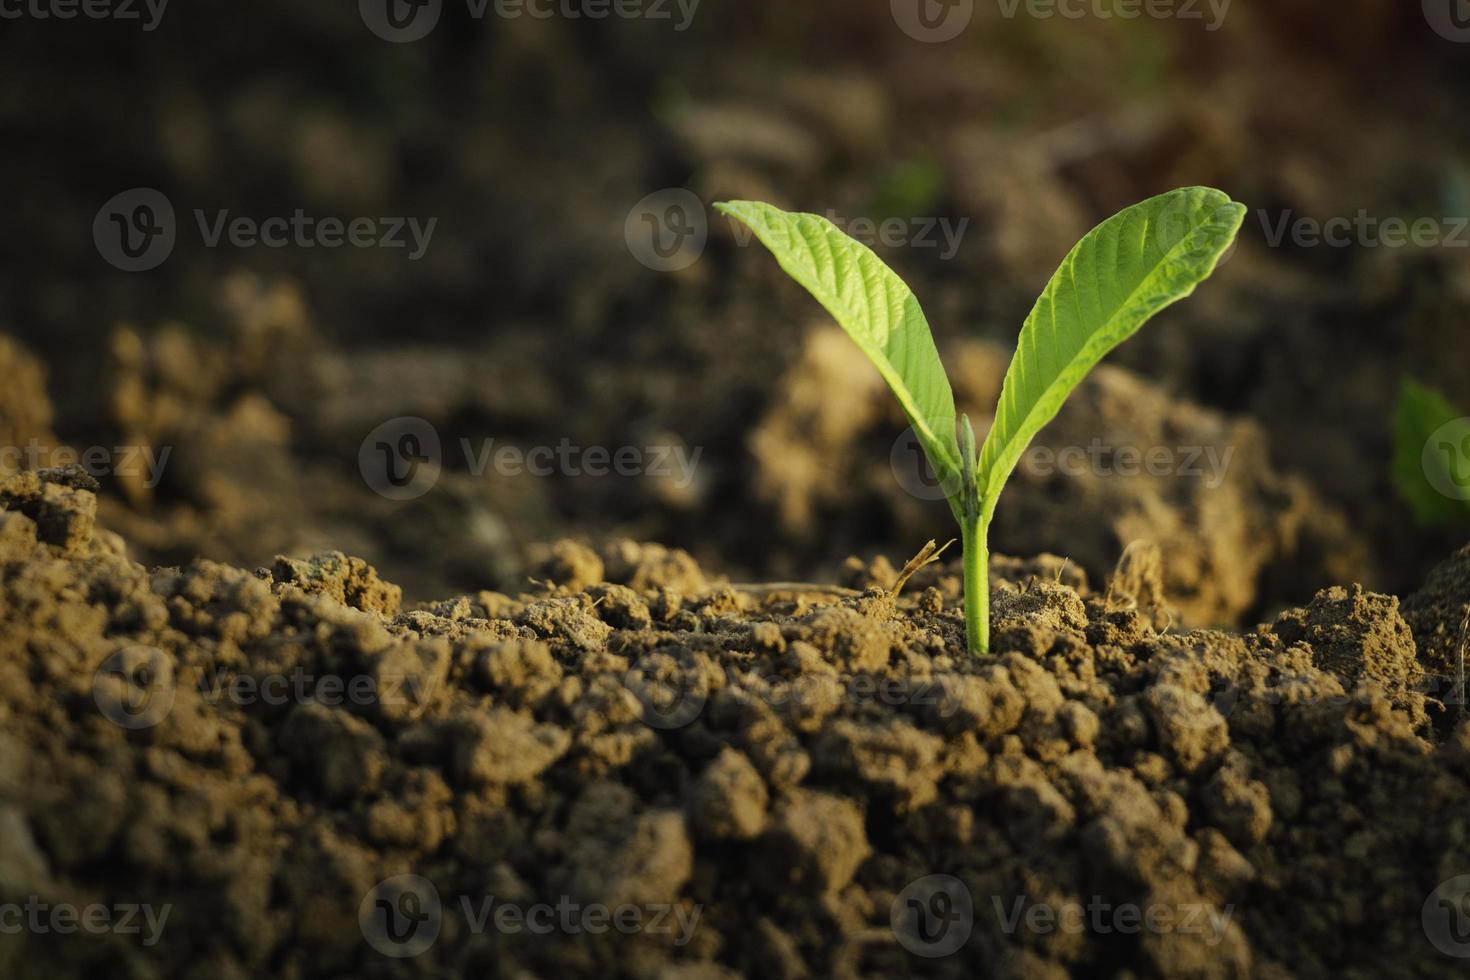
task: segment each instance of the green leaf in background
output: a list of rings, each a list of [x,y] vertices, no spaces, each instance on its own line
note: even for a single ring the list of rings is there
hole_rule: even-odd
[[[1238,232],[1247,210],[1219,190],[1192,186],[1152,198],[1117,213],[1087,234],[1065,258],[1023,325],[990,432],[981,451],[978,473],[986,525],[1004,484],[1035,434],[1056,415],[1066,398],[1092,367],[1160,310],[1186,297],[1212,272]]]
[[[872,202],[872,217],[879,219],[934,214],[944,193],[944,172],[929,153],[919,153],[899,162],[884,172],[879,178]]]
[[[717,210],[746,224],[775,257],[782,268],[820,302],[874,364],[899,401],[932,466],[948,490],[953,506],[953,490],[961,467],[957,442],[954,397],[924,314],[909,288],[870,249],[845,234],[828,220],[815,214],[789,213],[761,202],[734,201],[715,205]]]
[[[1438,391],[1405,377],[1401,384],[1395,411],[1395,442],[1390,475],[1401,497],[1412,510],[1415,520],[1424,526],[1470,525],[1470,422]]]

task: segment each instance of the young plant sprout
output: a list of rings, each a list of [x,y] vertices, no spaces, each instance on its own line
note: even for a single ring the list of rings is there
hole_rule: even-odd
[[[977,454],[975,434],[967,417],[956,418],[954,397],[924,314],[909,288],[873,252],[818,215],[788,213],[764,203],[740,201],[717,204],[716,209],[748,226],[789,274],[825,307],[871,360],[900,403],[946,495],[961,530],[967,646],[972,653],[985,654],[989,646],[988,530],[1002,488],[1035,434],[1056,415],[1066,398],[1093,366],[1161,309],[1187,296],[1212,272],[1242,225],[1246,209],[1219,190],[1193,186],[1155,197],[1123,210],[1088,233],[1065,258],[1024,322],[987,437]]]

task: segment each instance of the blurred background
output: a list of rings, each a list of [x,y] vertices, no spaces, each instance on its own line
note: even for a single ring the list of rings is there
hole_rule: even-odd
[[[835,578],[881,553],[898,562],[951,529],[876,374],[808,297],[707,205],[736,196],[824,214],[870,245],[912,285],[930,318],[961,403],[983,430],[1020,323],[1056,265],[1084,231],[1123,206],[1184,184],[1217,185],[1250,208],[1238,248],[1210,282],[1123,347],[1076,395],[1039,443],[1078,462],[1066,471],[1033,458],[1008,487],[994,534],[998,551],[1065,555],[1099,580],[1134,539],[1160,544],[1171,599],[1189,623],[1248,623],[1331,583],[1403,592],[1466,536],[1455,511],[1417,515],[1394,486],[1396,399],[1407,376],[1470,413],[1470,235],[1469,6],[1460,0],[1154,0],[895,0],[888,2],[480,0],[107,4],[14,0],[0,15],[0,336],[0,466],[18,470],[79,455],[104,486],[100,521],[150,565],[205,557],[248,566],[331,547],[366,558],[418,600],[525,583],[541,543],[557,538],[659,540],[734,578]],[[1417,241],[1395,243],[1391,219],[1423,227]]]

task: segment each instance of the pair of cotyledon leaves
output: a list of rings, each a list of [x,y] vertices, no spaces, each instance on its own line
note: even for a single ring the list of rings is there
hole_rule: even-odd
[[[736,201],[715,206],[748,226],[793,279],[808,289],[872,361],[897,398],[961,520],[962,473],[972,472],[981,513],[972,517],[986,527],[1005,482],[1036,433],[1056,415],[1068,395],[1093,366],[1161,309],[1188,296],[1214,270],[1241,226],[1246,209],[1219,190],[1191,186],[1155,197],[1123,210],[1087,234],[1064,259],[1024,323],[990,429],[973,467],[966,467],[957,436],[954,397],[923,312],[909,288],[873,252],[818,215],[788,213],[765,203]]]

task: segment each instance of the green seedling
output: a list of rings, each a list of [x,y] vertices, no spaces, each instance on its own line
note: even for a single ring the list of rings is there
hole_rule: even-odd
[[[1400,496],[1410,508],[1416,521],[1423,527],[1470,525],[1470,418],[1455,408],[1441,392],[1405,377],[1401,384],[1395,409],[1394,452],[1390,475]]]
[[[989,651],[988,531],[1002,488],[1036,433],[1056,415],[1068,395],[1092,367],[1160,310],[1187,296],[1213,271],[1241,226],[1246,209],[1216,189],[1194,187],[1177,190],[1129,207],[1089,232],[1066,257],[1024,322],[988,435],[977,453],[975,434],[967,416],[957,418],[953,394],[926,319],[910,289],[873,252],[818,215],[788,213],[764,203],[739,201],[716,204],[718,210],[748,226],[788,274],[819,301],[871,360],[900,403],[946,495],[962,534],[966,643],[973,654]]]

